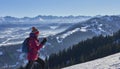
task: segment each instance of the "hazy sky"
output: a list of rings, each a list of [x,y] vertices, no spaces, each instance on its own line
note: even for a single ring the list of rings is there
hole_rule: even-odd
[[[60,16],[75,15],[75,16],[78,15],[87,15],[91,16],[100,15],[119,15],[120,13],[120,0],[0,0],[0,16],[9,16],[22,17],[26,16],[30,17],[34,17],[38,15],[53,15]]]

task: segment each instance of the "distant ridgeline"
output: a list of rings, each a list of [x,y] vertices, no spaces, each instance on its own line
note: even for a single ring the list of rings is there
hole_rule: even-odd
[[[85,62],[99,58],[101,58],[115,53],[120,52],[120,29],[119,31],[115,33],[111,36],[107,35],[109,36],[101,36],[103,35],[93,37],[92,39],[88,39],[84,41],[82,41],[75,45],[71,47],[66,50],[64,50],[60,52],[57,54],[52,54],[49,58],[48,62],[47,63],[49,69],[58,69],[68,66],[76,64]]]

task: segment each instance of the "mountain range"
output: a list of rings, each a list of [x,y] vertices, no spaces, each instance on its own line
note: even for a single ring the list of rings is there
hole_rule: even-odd
[[[67,29],[64,31],[53,36],[49,36],[48,39],[48,45],[45,46],[48,46],[44,48],[48,50],[45,50],[49,52],[47,53],[50,53],[59,52],[59,51],[64,49],[67,48],[68,48],[74,45],[75,44],[76,44],[81,41],[85,40],[89,38],[92,38],[93,36],[104,35],[104,36],[109,35],[113,35],[113,33],[117,32],[120,28],[120,16],[103,16],[99,17],[95,17],[90,19],[86,21],[77,23],[71,26]]]
[[[92,17],[88,16],[71,16],[73,15],[69,16],[53,16],[51,15],[47,16],[43,15],[39,15],[35,17],[26,17],[20,18],[8,16],[2,17],[0,17],[0,23],[30,23],[28,24],[33,23],[35,24],[36,23],[70,23],[82,21],[86,20]]]
[[[115,15],[111,16],[109,16],[105,15],[107,16],[103,16],[87,17],[83,18],[82,22],[80,18],[80,16],[76,17],[71,16],[67,17],[63,17],[49,16],[39,16],[32,18],[27,17],[21,18],[17,18],[9,16],[3,17],[0,18],[0,23],[1,25],[6,24],[15,23],[28,23],[26,24],[33,23],[47,23],[51,24],[53,23],[59,27],[57,27],[59,30],[62,26],[67,27],[66,29],[54,35],[50,35],[47,37],[48,41],[43,49],[41,49],[41,57],[43,58],[50,55],[54,53],[58,53],[58,52],[73,46],[75,44],[76,44],[81,41],[85,40],[94,36],[102,35],[106,36],[107,35],[114,35],[112,34],[120,29],[120,16]],[[4,69],[5,68],[10,68],[12,69],[17,67],[21,65],[26,63],[25,54],[24,55],[21,51],[21,44],[15,44],[17,45],[13,45],[1,46],[0,49],[0,67]],[[62,23],[62,25],[60,24],[57,23]],[[41,29],[42,27],[43,26],[39,27]],[[57,29],[55,28],[54,28],[55,31]],[[71,25],[68,24],[71,23],[72,23]],[[30,30],[29,27],[28,30]],[[48,24],[44,25],[45,26]],[[16,31],[19,32],[21,31]],[[6,60],[1,60],[4,59]],[[66,22],[67,24],[65,24]]]

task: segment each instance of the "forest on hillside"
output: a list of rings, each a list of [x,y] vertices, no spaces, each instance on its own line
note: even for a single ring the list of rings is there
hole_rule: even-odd
[[[89,39],[82,41],[75,45],[67,49],[65,49],[57,54],[52,54],[47,61],[47,68],[50,69],[58,69],[69,66],[76,64],[85,62],[100,58],[110,55],[120,52],[120,29],[119,31],[110,36],[111,35],[104,36],[102,35],[96,36],[91,39]]]

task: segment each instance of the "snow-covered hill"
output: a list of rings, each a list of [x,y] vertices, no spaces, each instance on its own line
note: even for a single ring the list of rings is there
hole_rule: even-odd
[[[118,53],[113,55],[112,55],[102,58],[91,61],[79,64],[78,64],[68,67],[62,69],[120,69],[120,53]]]
[[[102,16],[98,17],[95,17],[83,22],[75,23],[75,24],[71,26],[67,29],[64,31],[59,33],[59,34],[53,36],[47,37],[49,38],[48,43],[49,41],[49,44],[45,49],[50,52],[47,53],[51,54],[49,53],[55,53],[66,48],[70,48],[69,47],[74,45],[75,44],[76,44],[81,41],[84,40],[89,39],[87,38],[92,38],[93,36],[106,35],[111,35],[115,32],[117,32],[120,28],[120,16]]]

